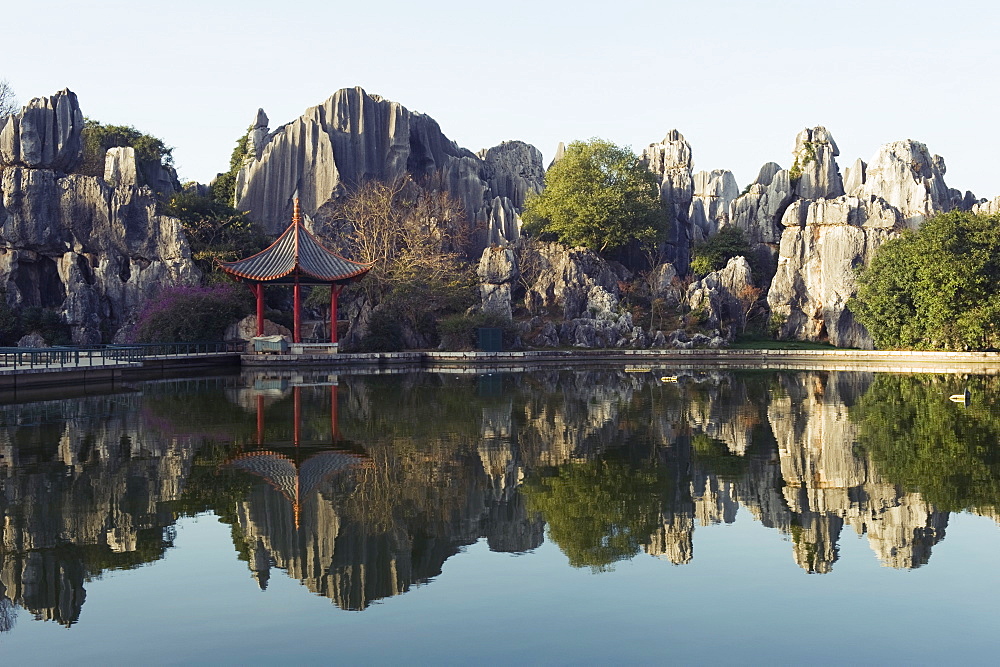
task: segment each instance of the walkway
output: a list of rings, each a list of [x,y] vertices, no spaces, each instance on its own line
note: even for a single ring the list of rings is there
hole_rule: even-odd
[[[162,370],[171,367],[186,367],[227,362],[238,363],[240,355],[246,350],[243,343],[214,343],[135,344],[82,347],[26,348],[0,347],[0,390],[11,390],[19,387],[81,383],[107,383],[119,380],[124,372],[151,369]]]

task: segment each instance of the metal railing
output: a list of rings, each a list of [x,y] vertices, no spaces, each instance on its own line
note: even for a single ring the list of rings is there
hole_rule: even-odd
[[[245,341],[229,342],[153,343],[75,347],[62,346],[46,348],[0,347],[0,368],[77,368],[115,365],[125,363],[140,363],[147,357],[184,357],[217,354],[238,354],[245,351]]]
[[[183,342],[161,343],[138,343],[119,346],[109,345],[108,348],[139,349],[141,357],[186,356],[213,354],[242,354],[246,348],[246,341],[229,341],[227,342]]]

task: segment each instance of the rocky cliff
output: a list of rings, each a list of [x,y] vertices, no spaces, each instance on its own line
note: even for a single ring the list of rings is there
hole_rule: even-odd
[[[283,230],[291,216],[292,194],[298,191],[303,210],[319,223],[325,222],[332,202],[366,179],[392,182],[408,178],[420,189],[445,191],[460,202],[468,220],[476,255],[491,243],[515,241],[519,235],[519,212],[528,193],[542,189],[544,176],[541,152],[523,142],[510,141],[476,154],[460,147],[444,135],[436,120],[359,88],[340,90],[322,104],[308,109],[302,117],[270,131],[264,111],[259,112],[250,131],[246,161],[237,178],[234,203],[274,235]]]
[[[178,220],[158,214],[152,189],[137,184],[137,167],[133,150],[109,150],[104,179],[72,173],[80,165],[83,118],[75,94],[66,89],[49,98],[35,98],[18,114],[1,120],[0,139],[0,284],[6,291],[7,303],[15,307],[39,306],[56,310],[71,327],[74,342],[80,344],[98,343],[112,335],[163,284],[194,284],[200,277],[191,260],[189,248]]]

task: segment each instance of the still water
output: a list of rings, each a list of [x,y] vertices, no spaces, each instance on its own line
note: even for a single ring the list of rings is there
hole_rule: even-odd
[[[152,381],[79,397],[5,403],[0,410],[0,658],[6,664],[76,664],[475,663],[609,664],[614,663],[900,664],[996,660],[1000,545],[1000,382],[996,378],[832,372],[686,372],[627,372],[621,368],[520,373],[264,374]],[[947,399],[968,385],[973,399],[967,406]]]

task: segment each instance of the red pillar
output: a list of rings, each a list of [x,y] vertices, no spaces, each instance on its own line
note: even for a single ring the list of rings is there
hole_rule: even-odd
[[[256,302],[257,336],[264,336],[264,293],[263,291],[264,287],[263,283],[256,283],[255,288]]]
[[[293,434],[294,442],[294,446],[298,448],[300,441],[301,402],[300,387],[296,386],[293,389],[294,422],[294,430]]]
[[[301,342],[301,296],[300,285],[297,276],[296,278],[293,290],[293,323],[293,340],[296,344]]]
[[[340,440],[338,413],[338,386],[335,384],[331,384],[331,424],[332,442],[336,442]]]
[[[337,320],[337,316],[338,298],[341,287],[340,285],[331,285],[330,328],[330,343],[338,343]]]
[[[262,446],[264,441],[264,428],[265,422],[264,411],[265,407],[263,394],[256,397],[257,417],[257,442],[258,446]]]

